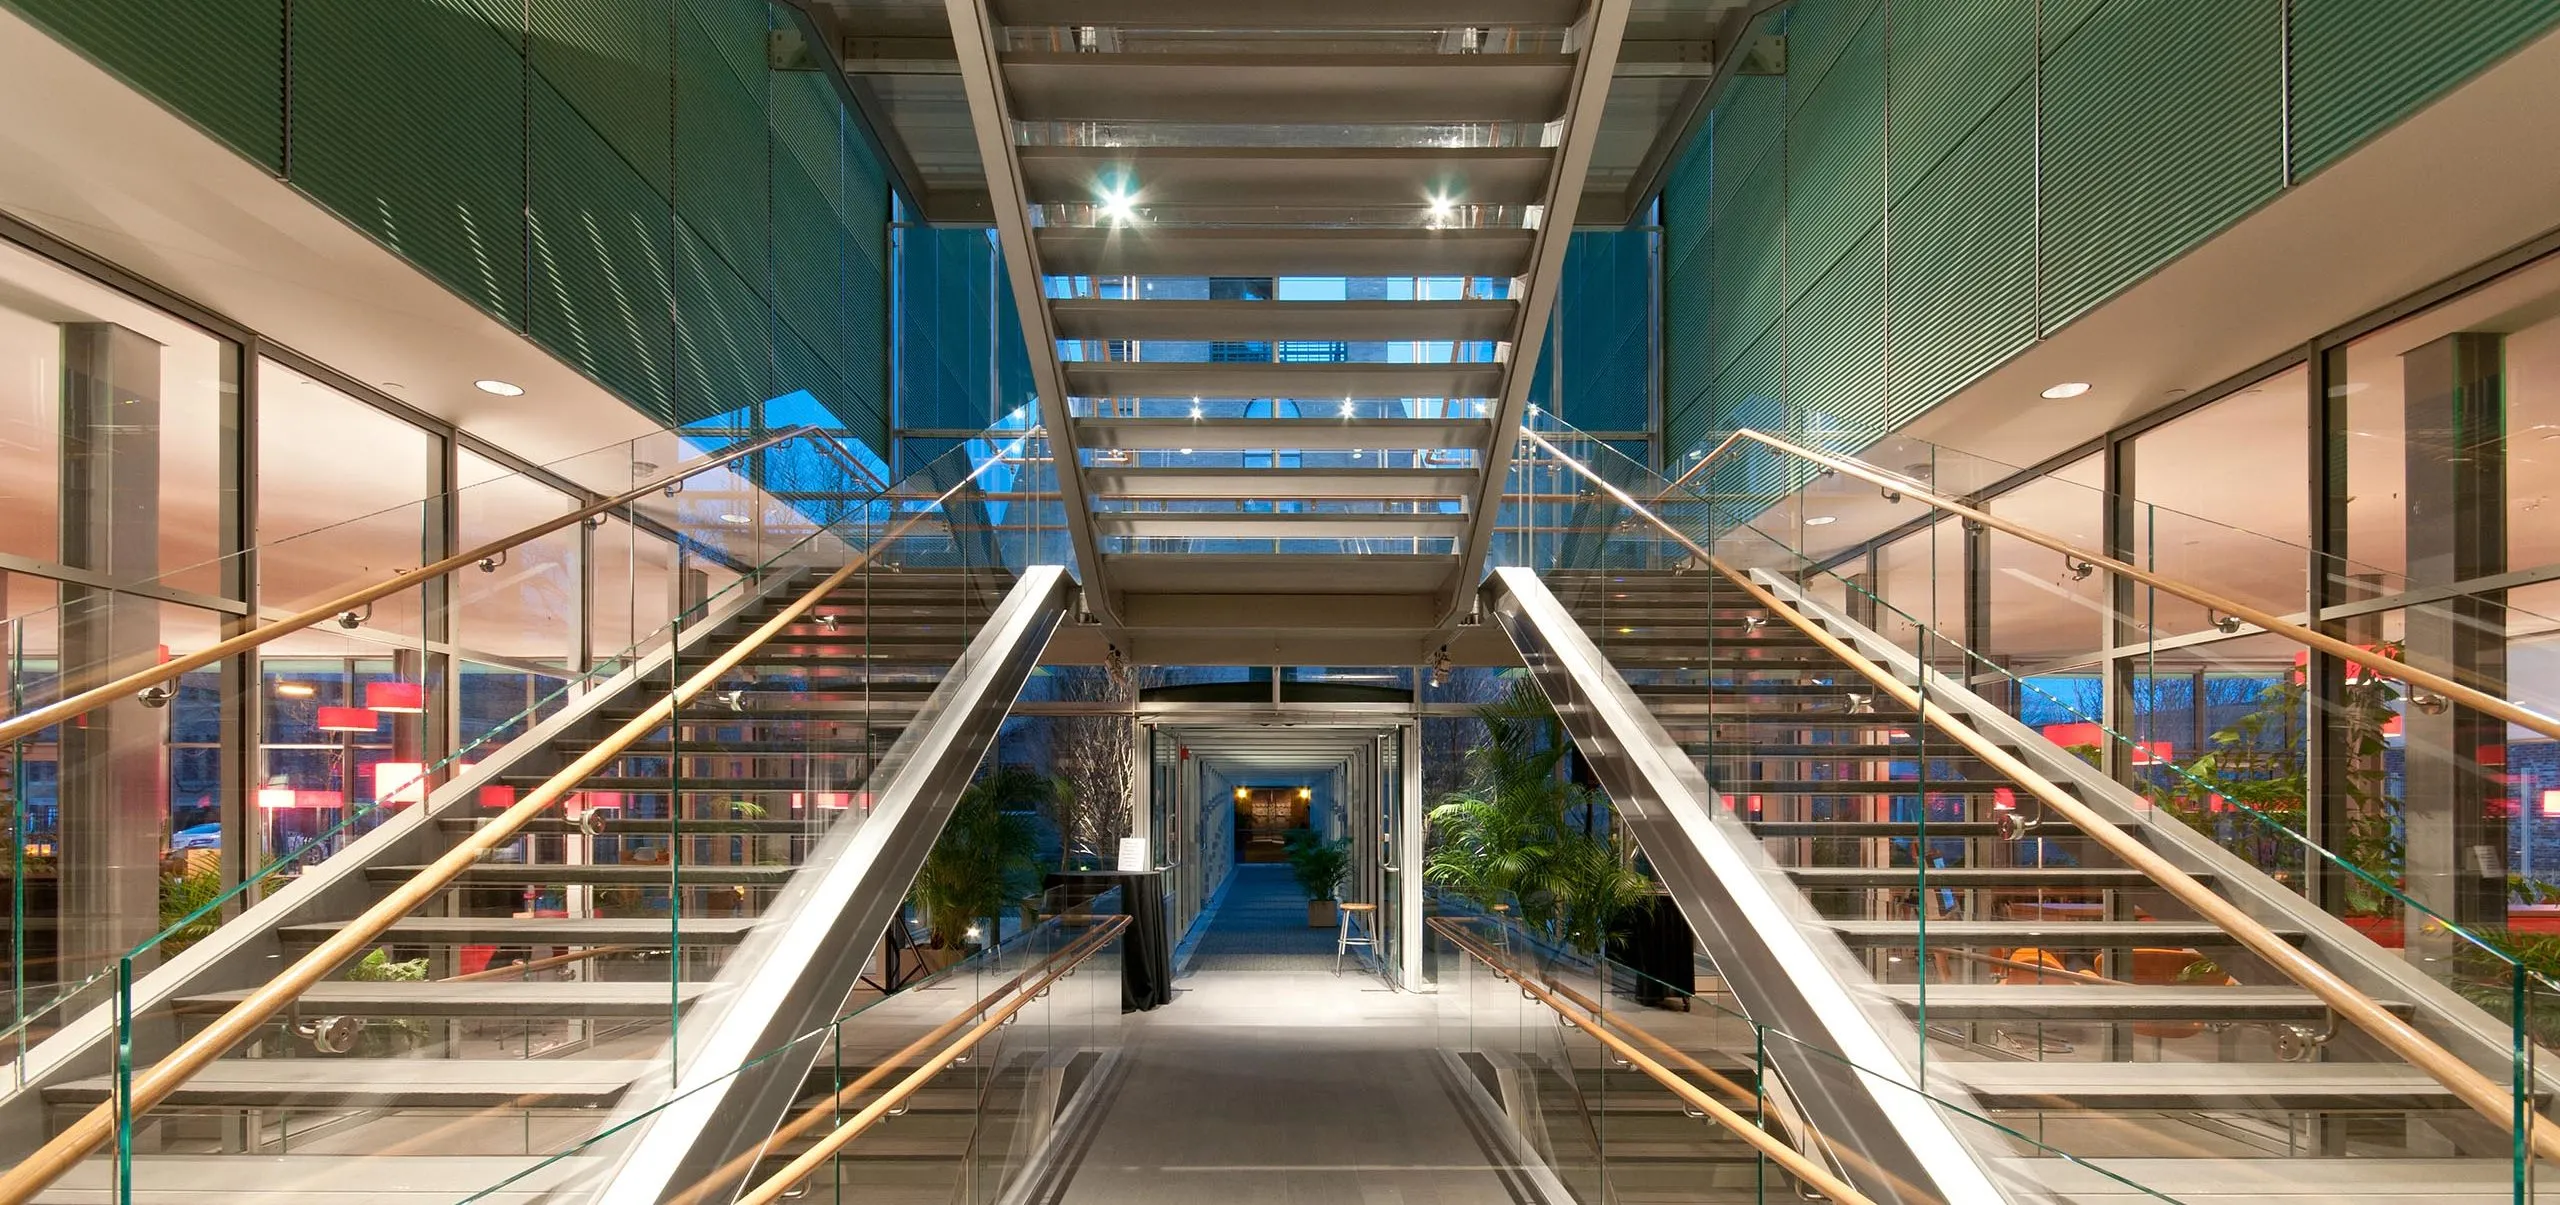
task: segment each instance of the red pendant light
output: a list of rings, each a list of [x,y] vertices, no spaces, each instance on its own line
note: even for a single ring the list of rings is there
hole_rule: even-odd
[[[323,706],[317,709],[316,729],[327,732],[372,734],[378,731],[380,720],[376,711],[364,708]]]
[[[406,714],[424,713],[426,707],[423,683],[396,681],[377,681],[367,683],[364,690],[365,708],[376,712]]]

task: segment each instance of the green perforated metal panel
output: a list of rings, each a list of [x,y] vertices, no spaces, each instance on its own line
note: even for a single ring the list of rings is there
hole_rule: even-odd
[[[127,81],[272,172],[283,171],[285,18],[283,0],[11,0],[10,6]]]
[[[2057,328],[2275,195],[2283,186],[2281,0],[2221,0],[2209,5],[2166,4],[2155,0],[2111,0],[2046,55],[2043,89],[2043,327]]]
[[[1896,196],[1925,177],[1984,121],[1995,105],[2029,83],[2035,59],[2035,0],[1980,0],[1974,3],[1896,3],[1891,6],[1891,87],[1893,107],[1889,156],[1891,185]],[[2022,145],[2032,140],[2032,127],[2017,134]]]
[[[1787,295],[1791,305],[1882,219],[1885,205],[1885,24],[1879,6],[1874,17],[1854,30],[1829,70],[1813,88],[1788,125],[1786,238],[1787,246]]]
[[[536,78],[549,86],[594,129],[635,174],[664,198],[670,185],[670,107],[673,28],[668,0],[531,0],[527,7],[529,56]]]
[[[844,286],[846,235],[827,199],[788,156],[777,156],[772,169],[774,308],[782,323],[812,347],[839,376],[853,359],[853,347],[840,300]]]
[[[1898,190],[1892,213],[1888,300],[1891,308],[1892,410],[1898,421],[1923,411],[2036,339],[2035,190],[2032,87],[2024,78],[1931,170]]]
[[[770,4],[737,0],[673,0],[677,11],[706,36],[707,42],[738,86],[762,93],[767,72],[767,32],[775,19]]]
[[[675,301],[678,366],[676,411],[684,421],[733,410],[770,397],[769,312],[751,288],[733,272],[715,249],[686,223],[678,222],[675,240]]]
[[[770,74],[769,112],[777,163],[787,161],[798,166],[819,190],[829,209],[841,220],[846,175],[843,169],[843,113],[836,94],[823,77],[811,71]]]
[[[752,90],[738,81],[720,55],[715,37],[688,18],[678,21],[675,94],[675,209],[739,277],[760,295],[766,292],[768,275],[767,123],[762,83]]]
[[[1719,371],[1774,324],[1782,305],[1783,282],[1785,181],[1782,156],[1768,156],[1721,213],[1714,249],[1714,269],[1720,284],[1709,333]]]
[[[1820,278],[1810,285],[1786,318],[1786,397],[1790,415],[1803,430],[1870,431],[1886,419],[1886,288],[1884,227],[1880,219]]]
[[[486,14],[456,0],[381,4],[350,0],[301,0],[291,9],[293,63],[291,177],[301,189],[482,308],[520,329],[525,314],[524,124],[526,74],[519,31],[490,24]]]
[[[2294,165],[2297,179],[2333,162],[2374,133],[2403,118],[2473,74],[2548,30],[2560,17],[2560,0],[2431,0],[2421,8],[2382,0],[2322,0],[2296,3],[2292,15]]]
[[[654,417],[673,422],[673,341],[668,250],[672,234],[666,202],[564,98],[539,81],[533,89],[529,332],[536,340]]]
[[[1757,172],[1766,158],[1784,148],[1786,80],[1779,77],[1735,78],[1715,110],[1713,150],[1716,160],[1711,182],[1710,203],[1720,211],[1731,204],[1736,193]]]
[[[1787,102],[1791,114],[1805,105],[1849,47],[1873,25],[1877,38],[1882,38],[1882,0],[1836,0],[1828,3],[1796,4],[1784,10],[1778,19],[1787,44]]]

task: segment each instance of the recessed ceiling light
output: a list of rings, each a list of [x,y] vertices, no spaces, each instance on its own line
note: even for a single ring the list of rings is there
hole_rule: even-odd
[[[2090,391],[2091,385],[2085,382],[2065,382],[2048,387],[2041,392],[2045,399],[2061,400],[2080,396]]]
[[[1099,202],[1101,215],[1115,225],[1125,224],[1135,219],[1134,194],[1115,186],[1107,189],[1102,195]]]
[[[1805,526],[1820,526],[1832,524],[1837,521],[1835,516],[1823,515],[1807,516],[1803,521]]]
[[[475,388],[490,394],[505,397],[514,397],[521,396],[526,392],[522,387],[507,381],[495,379],[481,379],[474,382]]]
[[[750,518],[745,515],[730,513],[719,515],[720,521],[737,525],[743,525],[750,522]]]
[[[1191,448],[1186,447],[1178,449],[1179,454],[1184,455],[1192,455],[1195,450]]]

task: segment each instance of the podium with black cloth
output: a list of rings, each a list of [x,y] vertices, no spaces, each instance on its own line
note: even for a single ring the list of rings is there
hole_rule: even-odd
[[[1117,888],[1120,902],[1116,914],[1130,917],[1130,924],[1122,937],[1122,1012],[1149,1010],[1171,1002],[1171,943],[1164,914],[1162,872],[1096,872],[1051,872],[1044,877],[1044,893],[1064,889],[1068,900],[1087,902]]]
[[[1669,894],[1657,893],[1625,914],[1625,927],[1608,942],[1611,959],[1643,975],[1633,986],[1636,1001],[1643,1005],[1684,1007],[1695,989],[1694,937],[1684,917]]]

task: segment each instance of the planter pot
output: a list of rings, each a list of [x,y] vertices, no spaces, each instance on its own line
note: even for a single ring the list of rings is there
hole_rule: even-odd
[[[1308,927],[1319,929],[1329,929],[1337,926],[1336,902],[1331,900],[1311,900],[1308,905]]]

